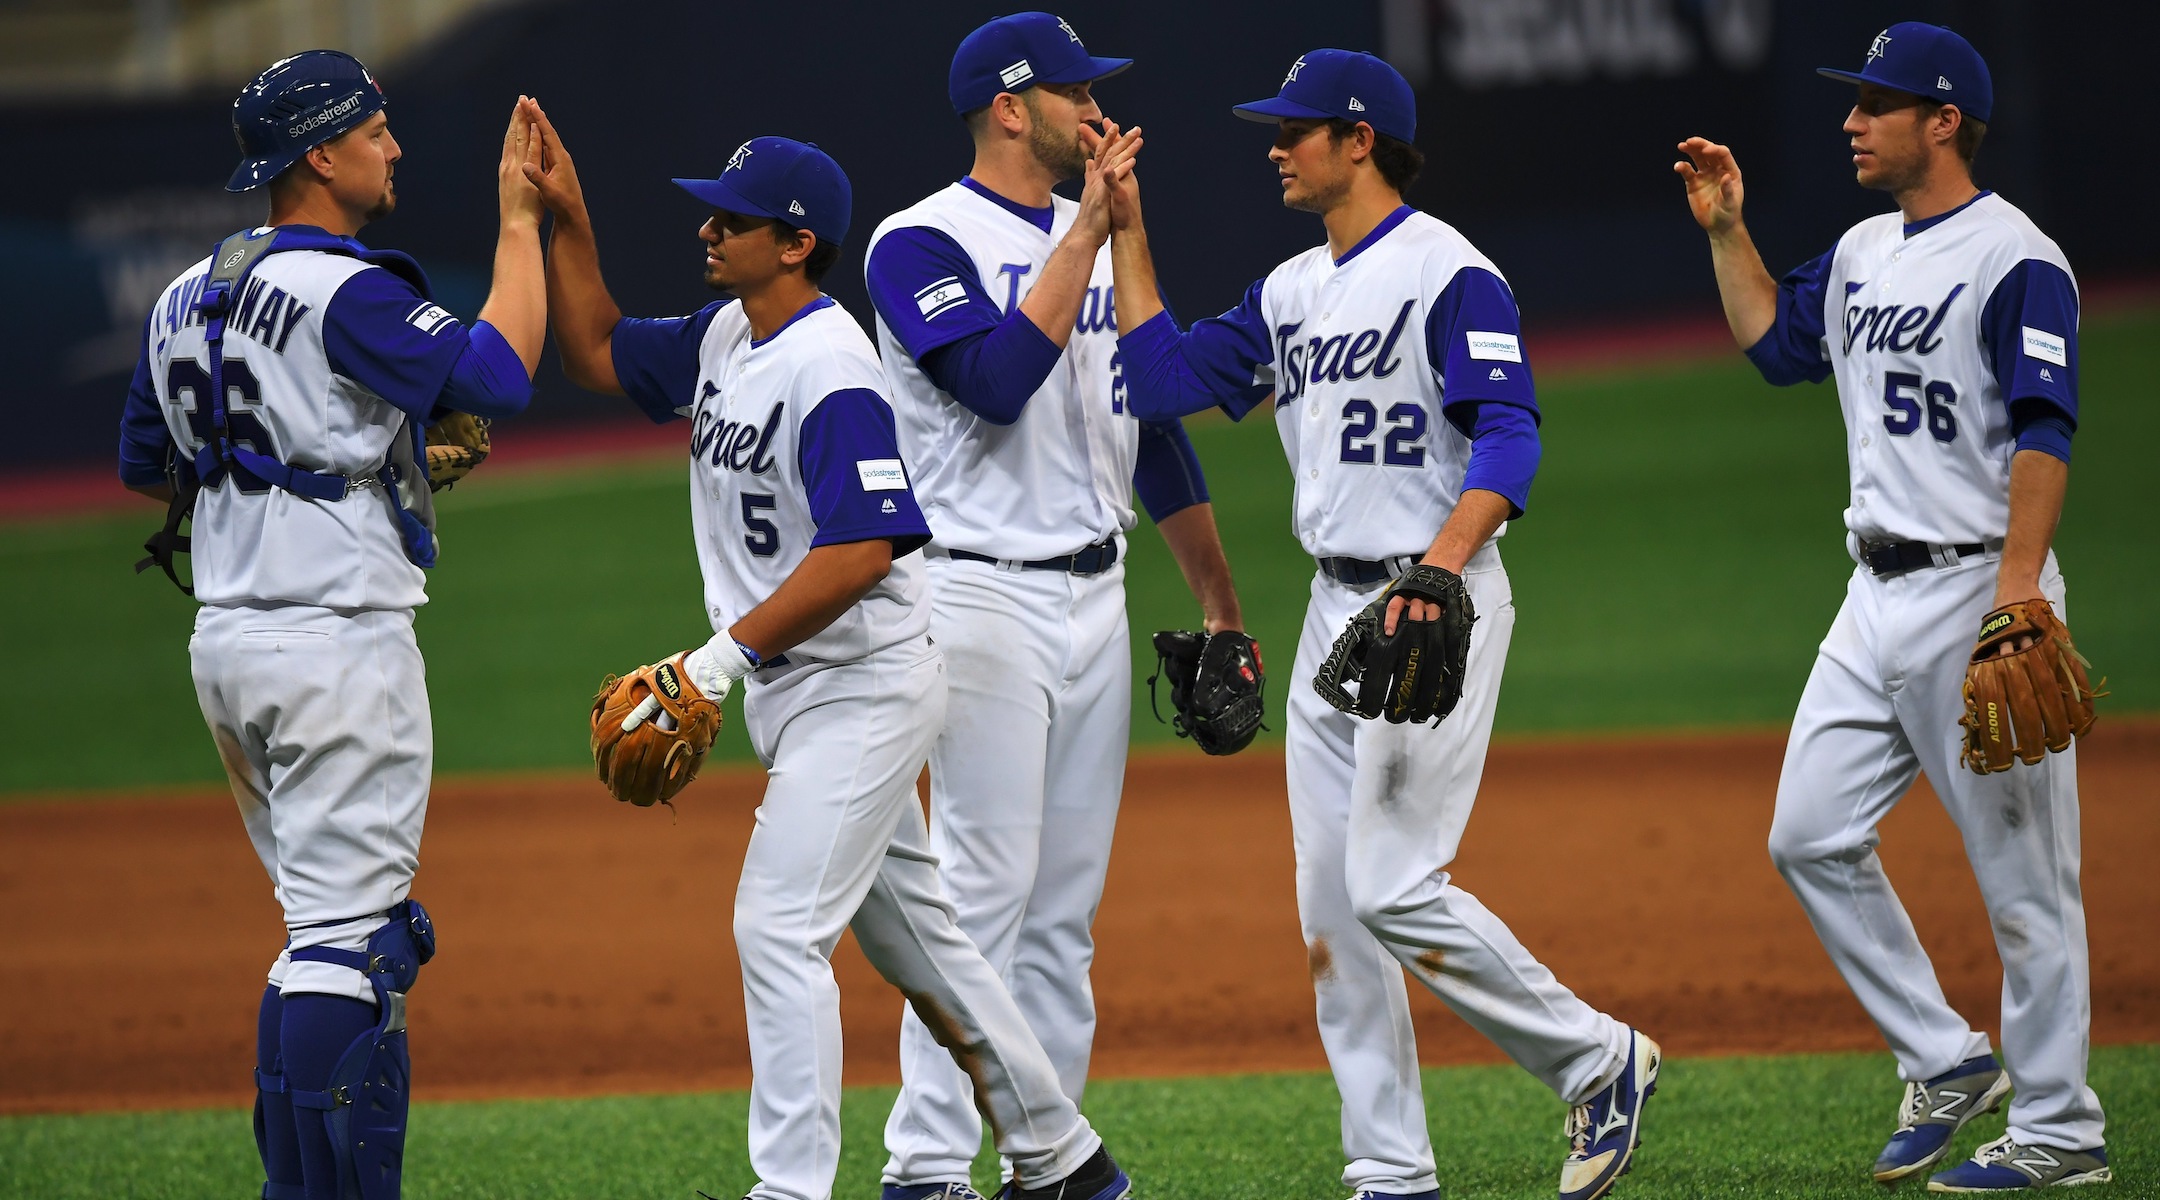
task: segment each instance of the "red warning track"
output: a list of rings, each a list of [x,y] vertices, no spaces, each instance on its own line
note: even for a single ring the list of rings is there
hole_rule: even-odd
[[[732,769],[711,774],[682,796],[679,814],[624,809],[584,778],[557,775],[442,781],[434,794],[417,893],[437,916],[443,948],[412,995],[412,1033],[420,1094],[429,1099],[742,1087],[748,1075],[740,983],[730,936],[731,900],[763,777]],[[1455,874],[1590,1002],[1646,1029],[1679,1056],[1881,1048],[1876,1034],[1838,979],[1764,853],[1781,736],[1518,741],[1497,747]],[[247,1103],[255,1001],[282,934],[278,913],[226,796],[203,794],[0,805],[0,901],[14,918],[0,925],[0,1113]],[[1222,761],[1174,751],[1137,758],[1130,773],[1100,933],[1098,1076],[1322,1068],[1296,914],[1280,754],[1250,753]],[[2080,750],[2096,1040],[2160,1042],[2160,944],[2148,927],[2160,901],[2160,721],[2107,718]],[[1923,785],[1884,825],[1882,852],[1954,1002],[1984,1027],[1996,1024],[2001,980],[1988,924],[1954,830]],[[847,945],[839,959],[851,1081],[892,1081],[900,1000]],[[1429,1063],[1495,1061],[1497,1053],[1428,994],[1412,987],[1421,1052]]]

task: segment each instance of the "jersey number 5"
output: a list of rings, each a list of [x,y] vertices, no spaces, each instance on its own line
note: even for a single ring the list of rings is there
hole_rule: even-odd
[[[1939,442],[1947,444],[1955,441],[1957,430],[1954,408],[1957,398],[1954,387],[1945,381],[1924,382],[1920,375],[1902,372],[1888,372],[1885,376],[1884,400],[1890,411],[1883,418],[1885,428],[1895,436],[1909,436],[1919,428],[1922,420],[1921,397],[1925,397],[1925,420],[1930,435]]]
[[[742,517],[746,532],[743,541],[753,554],[760,557],[771,557],[778,551],[780,543],[779,533],[775,525],[761,514],[773,511],[776,507],[775,497],[769,494],[751,493],[740,493]]]
[[[226,430],[231,441],[263,455],[275,457],[276,449],[267,429],[250,407],[260,407],[260,385],[244,360],[228,359],[224,364],[222,374],[227,393]],[[216,437],[210,403],[211,383],[207,372],[193,359],[176,359],[168,366],[166,395],[186,414],[187,425],[201,446],[211,445]],[[232,472],[242,493],[259,494],[269,491],[271,485],[243,469]],[[216,483],[207,486],[223,487],[222,475]]]

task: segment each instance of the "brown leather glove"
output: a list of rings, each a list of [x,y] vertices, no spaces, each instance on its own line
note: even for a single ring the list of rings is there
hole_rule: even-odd
[[[626,676],[607,675],[593,703],[591,715],[591,747],[598,776],[617,800],[643,807],[668,801],[695,777],[719,730],[722,718],[720,706],[698,690],[682,668],[681,654],[661,663],[640,668]]]
[[[430,490],[442,491],[462,479],[484,461],[491,451],[490,420],[453,410],[426,429],[426,464]]]
[[[1991,612],[1983,621],[1964,684],[1965,715],[1959,720],[1965,734],[1964,765],[1981,774],[2010,770],[2014,759],[2029,766],[2039,763],[2047,752],[2068,750],[2074,738],[2088,733],[2095,721],[2094,699],[2107,693],[2095,690],[2088,679],[2089,662],[2075,650],[2068,631],[2045,599],[2021,601]],[[2025,649],[2002,650],[2022,639],[2031,639]]]

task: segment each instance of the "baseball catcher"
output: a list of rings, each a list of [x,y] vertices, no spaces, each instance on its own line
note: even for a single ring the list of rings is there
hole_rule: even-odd
[[[1263,722],[1265,676],[1258,643],[1241,632],[1225,631],[1211,635],[1197,630],[1159,631],[1152,639],[1158,654],[1157,674],[1149,678],[1151,707],[1155,701],[1157,679],[1168,680],[1174,712],[1171,723],[1179,738],[1190,737],[1208,755],[1231,755],[1249,745]]]
[[[727,686],[711,696],[692,682],[682,654],[661,663],[642,667],[625,676],[607,675],[596,695],[591,712],[591,747],[598,776],[617,800],[641,807],[668,802],[694,778],[718,734],[722,718],[719,702],[727,696]],[[729,686],[734,681],[720,674],[719,683]]]
[[[2095,721],[2094,699],[2107,693],[2095,690],[2088,678],[2089,662],[2075,649],[2067,629],[2045,599],[2031,599],[1999,608],[1984,618],[1964,681],[1964,764],[1981,775],[2010,770],[2013,758],[2029,766],[2039,763],[2047,752],[2062,752],[2091,729]]]
[[[1443,567],[1416,563],[1349,621],[1315,676],[1314,689],[1337,710],[1369,719],[1383,715],[1391,723],[1439,721],[1448,717],[1461,699],[1475,611],[1461,577]],[[1407,602],[1389,629],[1389,604],[1397,596],[1407,601],[1421,600],[1441,611],[1437,619],[1412,619]],[[1348,683],[1360,684],[1356,697],[1344,687]]]

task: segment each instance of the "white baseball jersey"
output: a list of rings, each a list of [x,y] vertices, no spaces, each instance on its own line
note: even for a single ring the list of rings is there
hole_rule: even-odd
[[[938,546],[1024,560],[1065,555],[1120,534],[1136,524],[1132,496],[1140,426],[1125,412],[1118,360],[1109,246],[1099,252],[1075,331],[1050,373],[1011,425],[992,424],[940,389],[921,367],[919,358],[993,324],[1023,301],[1078,213],[1077,203],[1055,196],[1049,210],[1028,210],[968,181],[959,182],[888,218],[874,231],[866,257],[884,371],[899,417],[901,443]]]
[[[766,339],[753,339],[748,319],[734,300],[719,301],[686,318],[624,319],[613,332],[613,363],[624,389],[656,422],[689,417],[693,529],[714,631],[724,631],[771,595],[815,546],[884,538],[893,542],[894,563],[888,576],[831,624],[786,654],[823,662],[849,661],[925,635],[929,623],[919,557],[905,557],[929,539],[896,443],[892,412],[882,395],[884,376],[869,340],[851,317],[828,297],[819,297]]]
[[[2009,468],[2016,446],[2009,400],[2039,400],[2073,425],[2076,417],[2077,307],[2075,284],[2063,253],[2021,211],[2000,197],[1984,192],[1966,205],[1928,221],[1906,225],[1895,211],[1860,222],[1832,250],[1787,278],[1777,324],[1749,353],[1772,383],[1820,380],[1834,373],[1847,427],[1851,498],[1844,517],[1849,531],[1866,541],[1915,541],[1951,545],[2001,539],[2007,533]]]
[[[256,263],[229,316],[224,344],[228,428],[234,441],[300,469],[358,478],[376,474],[411,420],[426,420],[469,339],[463,326],[398,274],[347,253],[292,249],[269,254]],[[335,501],[318,501],[272,486],[244,473],[204,487],[193,508],[192,553],[196,599],[209,604],[276,602],[350,609],[400,609],[425,604],[424,573],[405,556],[390,499],[381,485],[364,486]],[[152,466],[146,482],[163,480],[150,449],[143,428],[161,418],[164,436],[190,457],[212,436],[206,326],[192,310],[208,278],[207,258],[173,280],[153,308],[125,422],[124,475]],[[309,228],[300,236],[329,237]]]

